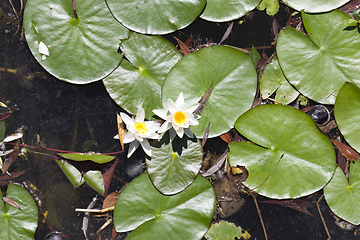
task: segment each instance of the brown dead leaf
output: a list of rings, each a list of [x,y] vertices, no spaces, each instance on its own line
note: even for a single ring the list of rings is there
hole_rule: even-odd
[[[188,46],[179,39],[174,36],[173,36],[179,45],[181,52],[184,56],[185,56],[191,53],[191,52]]]
[[[9,197],[2,197],[3,201],[16,208],[20,210],[21,210],[20,206],[19,205],[16,201]]]
[[[349,160],[359,160],[360,158],[360,156],[358,152],[357,152],[349,146],[345,144],[335,140],[331,139],[331,140],[333,143],[343,156]]]
[[[122,149],[123,151],[124,149],[124,145],[123,141],[125,136],[125,127],[120,115],[118,114],[117,113],[117,118],[118,130],[118,134],[120,142]]]
[[[118,197],[120,194],[120,192],[113,192],[107,196],[104,200],[102,208],[105,209],[103,208],[108,208],[114,206],[115,206],[116,200],[117,202]]]
[[[11,152],[8,159],[3,163],[2,170],[2,171],[4,175],[8,170],[12,163],[17,159],[20,149],[20,139],[17,139],[13,149],[13,152]]]
[[[231,138],[229,134],[230,133],[225,133],[221,135],[220,134],[220,138],[227,143],[228,143],[232,142]]]
[[[208,138],[209,132],[210,122],[209,122],[205,132],[203,136],[202,142],[202,146],[204,146]]]

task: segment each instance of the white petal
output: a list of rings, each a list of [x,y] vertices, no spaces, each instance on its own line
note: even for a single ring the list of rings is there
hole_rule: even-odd
[[[127,156],[127,158],[131,157],[131,156],[139,146],[140,145],[138,141],[133,141],[132,143],[131,141],[129,148]]]
[[[174,113],[179,110],[178,109],[178,108],[176,104],[170,99],[169,98],[167,102],[170,113]]]
[[[150,130],[148,131],[155,132],[160,128],[160,123],[159,123],[155,121],[147,121],[146,123],[148,129]]]
[[[178,97],[175,103],[176,106],[180,106],[184,104],[185,102],[184,101],[183,92],[181,92]]]
[[[187,111],[191,113],[193,113],[198,107],[198,105],[193,105],[195,106],[188,107]]]
[[[189,118],[188,121],[189,125],[198,125],[199,124],[198,120],[193,117]]]
[[[170,122],[166,121],[167,122],[164,122],[160,128],[159,127],[158,133],[162,133],[166,131],[172,127],[170,126],[172,126]]]
[[[184,131],[186,135],[190,138],[193,138],[195,136],[191,130],[189,129],[191,128],[185,128]]]
[[[143,108],[141,107],[138,112],[135,119],[135,122],[140,122],[144,121],[145,116],[145,112]]]
[[[131,132],[127,131],[124,137],[123,142],[124,143],[129,143],[134,141],[135,139],[135,134],[134,134]]]
[[[117,139],[119,139],[119,135],[117,134],[112,138]]]
[[[168,114],[168,110],[162,109],[156,109],[152,110],[154,114],[155,114],[161,118],[165,120],[167,120]]]
[[[39,45],[39,53],[44,55],[49,56],[49,52],[48,47],[44,44],[46,43],[40,42]]]
[[[144,151],[147,155],[151,157],[151,148],[149,143],[147,139],[143,139],[145,140],[142,142],[141,141],[141,145]]]
[[[159,139],[160,137],[160,135],[156,133],[153,133],[149,134],[150,135],[146,138],[153,139]]]
[[[184,128],[181,127],[177,130],[176,131],[177,135],[181,138],[183,137],[184,133]]]
[[[126,114],[122,112],[121,111],[120,115],[124,123],[125,123],[128,129],[128,126],[134,125],[135,122],[134,119],[131,118]]]

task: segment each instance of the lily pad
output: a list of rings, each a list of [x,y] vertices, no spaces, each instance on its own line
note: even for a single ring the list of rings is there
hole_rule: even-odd
[[[148,36],[135,33],[130,33],[129,39],[122,42],[121,49],[129,61],[122,60],[121,65],[111,74],[103,80],[105,86],[112,99],[120,106],[127,111],[134,115],[138,112],[139,107],[142,105],[145,111],[145,115],[146,119],[150,119],[153,114],[152,109],[162,108],[161,95],[161,87],[166,76],[175,63],[181,59],[182,55],[175,46],[168,41],[158,36]]]
[[[100,170],[92,170],[87,172],[83,175],[83,177],[88,185],[103,196],[104,196],[105,188],[103,176]]]
[[[349,83],[345,83],[341,89],[335,102],[334,111],[336,122],[340,131],[346,140],[356,151],[360,152],[360,128],[359,124],[360,120],[360,89],[353,84]]]
[[[347,26],[347,20],[351,19],[348,15],[338,10],[332,12],[324,14],[307,14],[302,12],[303,23],[309,36],[293,28],[289,27],[279,33],[276,49],[279,62],[284,74],[290,83],[301,93],[312,100],[325,104],[334,104],[337,95],[344,82],[351,82],[360,87],[360,53],[358,50],[360,47],[360,35],[357,30],[344,30]]]
[[[131,0],[106,0],[108,6],[114,17],[126,27],[136,32],[147,34],[164,34],[173,32],[180,29],[184,28],[193,22],[203,9],[206,3],[206,0],[184,0],[180,1],[176,0],[169,0],[165,1],[159,0],[143,0],[139,1]]]
[[[276,91],[275,100],[280,103],[284,104],[288,104],[292,102],[297,98],[299,94],[289,83],[284,76],[280,67],[277,60],[275,60],[266,66],[264,71],[260,80],[260,91],[262,99],[266,99]]]
[[[192,183],[197,176],[202,165],[203,155],[203,151],[201,143],[197,140],[189,140],[185,137],[181,139],[177,138],[173,143],[167,141],[162,143],[161,147],[153,147],[152,150],[153,154],[151,160],[152,161],[146,160],[147,170],[149,176],[157,190],[166,195],[176,194],[182,191]],[[173,149],[173,145],[181,149]]]
[[[262,0],[260,4],[256,7],[261,11],[262,11],[266,9],[266,13],[270,16],[274,16],[279,10],[279,1],[277,0]]]
[[[34,237],[36,229],[38,225],[38,209],[36,204],[34,200],[27,190],[20,186],[9,183],[6,196],[10,198],[16,202],[19,206],[21,210],[17,209],[17,208],[5,203],[3,200],[0,200],[0,225],[1,223],[0,233],[1,239],[6,240],[32,240]]]
[[[214,212],[215,202],[215,194],[210,182],[200,175],[196,179],[191,185],[182,192],[178,194],[170,196],[166,196],[157,191],[152,184],[147,173],[143,173],[128,184],[119,196],[115,206],[114,215],[114,225],[117,232],[127,232],[133,230],[128,236],[126,240],[139,239],[162,239],[175,240],[202,239],[209,227]]]
[[[215,240],[234,239],[248,239],[252,236],[246,231],[242,230],[242,228],[235,225],[235,224],[225,221],[221,221],[218,223],[216,223],[211,226],[205,236],[206,239],[211,240]]]
[[[244,166],[248,171],[248,177],[243,184],[251,189],[256,188],[255,191],[267,197],[281,199],[302,197],[313,193],[324,187],[330,180],[335,170],[336,164],[336,158],[334,149],[329,139],[319,131],[314,121],[306,114],[292,107],[281,105],[260,105],[248,111],[240,117],[235,124],[235,128],[244,136],[252,142],[235,142],[230,144],[229,162],[231,166]]]
[[[79,84],[84,84],[100,80],[109,74],[117,67],[123,57],[117,52],[119,45],[119,39],[123,39],[128,37],[129,31],[114,19],[103,0],[96,0],[92,1],[82,0],[76,0],[76,5],[77,19],[74,15],[72,5],[72,1],[38,0],[27,0],[26,7],[24,13],[24,22],[25,36],[29,47],[36,60],[50,73],[61,80],[72,83]],[[48,49],[49,55],[45,60],[39,50],[39,44],[45,51],[43,42]]]
[[[336,215],[345,220],[351,223],[356,225],[360,224],[360,163],[356,161],[355,163],[351,163],[350,167],[349,176],[349,182],[347,179],[341,168],[338,166],[332,179],[327,186],[324,187],[324,193],[325,199],[327,203],[330,208]]]
[[[101,164],[109,162],[115,159],[115,156],[106,155],[94,153],[57,153],[57,155],[59,155],[65,159],[75,161],[92,161],[96,163]]]
[[[225,0],[208,0],[204,11],[200,17],[206,20],[216,22],[223,22],[230,21],[239,18],[245,15],[249,12],[253,10],[262,0]]]
[[[300,1],[296,0],[284,0],[283,2],[287,5],[291,7],[298,11],[300,11],[304,9],[306,12],[313,13],[327,12],[338,8],[346,3],[350,1],[351,0],[304,0]]]
[[[209,134],[209,138],[218,136],[228,131],[232,128],[234,123],[239,116],[251,107],[254,99],[257,87],[257,76],[255,68],[251,58],[246,54],[238,50],[231,47],[223,46],[218,45],[204,48],[196,52],[191,53],[175,64],[165,79],[162,91],[162,100],[165,104],[169,98],[175,101],[180,92],[183,92],[185,101],[189,106],[196,105],[212,84],[212,90],[201,114],[199,125],[190,127],[193,132],[199,139],[203,136],[210,121]]]

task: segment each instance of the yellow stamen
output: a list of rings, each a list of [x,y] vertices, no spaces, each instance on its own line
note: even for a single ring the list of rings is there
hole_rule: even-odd
[[[176,125],[181,125],[185,123],[187,119],[186,115],[181,111],[177,111],[173,116],[173,120]]]
[[[134,126],[135,128],[140,134],[144,134],[148,132],[150,130],[146,127],[146,123],[144,122],[135,122]]]

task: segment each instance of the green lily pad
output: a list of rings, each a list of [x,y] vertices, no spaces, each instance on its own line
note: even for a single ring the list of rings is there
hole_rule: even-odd
[[[136,32],[147,34],[163,34],[170,33],[185,27],[192,23],[201,12],[205,6],[206,0],[181,0],[183,1],[173,0],[164,1],[160,0],[143,0],[139,1],[131,0],[106,0],[108,6],[114,17],[126,27]]]
[[[212,84],[212,91],[201,114],[199,125],[190,127],[193,132],[199,139],[203,136],[210,121],[209,138],[218,136],[226,132],[233,127],[234,123],[239,116],[251,107],[254,99],[257,87],[257,76],[255,68],[251,58],[246,54],[238,50],[231,47],[223,46],[218,45],[204,48],[196,52],[191,53],[175,64],[165,79],[162,91],[162,100],[164,105],[170,97],[174,102],[181,91],[184,95],[184,99],[188,106],[197,105],[199,101]]]
[[[349,182],[345,175],[340,167],[337,168],[333,177],[329,184],[324,187],[324,193],[325,199],[328,205],[333,212],[339,217],[351,223],[356,225],[360,224],[360,163],[356,161],[355,163],[351,163],[350,167],[349,176]]]
[[[284,3],[292,8],[293,8],[298,11],[300,11],[304,9],[306,12],[314,13],[327,12],[338,8],[346,3],[350,1],[351,0],[304,0],[300,1],[296,0],[285,0]]]
[[[151,160],[152,161],[146,160],[147,170],[149,176],[157,190],[166,195],[176,194],[182,191],[192,183],[197,176],[202,165],[203,155],[203,151],[201,143],[197,140],[189,140],[185,137],[181,139],[177,138],[173,143],[165,142],[162,143],[161,147],[153,147],[152,150],[153,154]],[[179,148],[178,150],[173,150],[173,144]]]
[[[279,1],[277,0],[262,0],[260,4],[256,7],[261,11],[262,11],[266,9],[266,13],[270,16],[274,16],[279,10]]]
[[[319,131],[314,121],[306,114],[292,107],[281,105],[260,105],[248,111],[238,118],[235,124],[235,128],[244,136],[252,142],[235,142],[230,144],[229,162],[231,166],[245,166],[249,174],[247,179],[243,184],[251,189],[258,187],[254,190],[265,197],[281,199],[302,197],[313,193],[324,187],[330,180],[335,170],[336,164],[336,158],[334,149],[329,139]]]
[[[59,153],[56,155],[59,155],[64,158],[68,160],[77,161],[92,161],[99,164],[103,164],[111,161],[115,159],[115,156],[106,155],[94,153]]]
[[[0,141],[2,141],[5,137],[5,121],[0,121]]]
[[[344,82],[351,82],[360,87],[360,53],[358,50],[360,47],[360,35],[357,30],[348,31],[344,30],[347,26],[346,21],[352,18],[340,11],[336,10],[332,12],[324,14],[307,14],[302,12],[303,23],[309,36],[293,28],[289,27],[279,33],[276,49],[279,62],[284,74],[290,83],[301,93],[312,100],[325,104],[334,104],[337,95]]]
[[[86,172],[83,176],[83,177],[88,185],[103,196],[104,196],[105,189],[104,180],[101,171],[97,170],[93,170]]]
[[[232,223],[225,221],[221,221],[218,223],[212,224],[205,236],[206,239],[210,240],[214,240],[235,239],[248,239],[250,238],[250,234],[246,231],[242,230],[242,228],[237,226],[233,223]]]
[[[297,98],[299,94],[289,83],[284,76],[280,67],[277,60],[275,60],[266,66],[264,71],[260,80],[260,91],[262,99],[266,99],[276,91],[275,100],[280,103],[284,104],[288,104],[292,102]]]
[[[126,240],[139,239],[162,239],[175,240],[201,239],[208,229],[214,212],[215,202],[215,193],[210,182],[200,175],[196,179],[191,185],[182,192],[178,194],[170,196],[166,196],[157,191],[152,184],[147,173],[143,173],[128,184],[119,196],[115,206],[114,215],[114,225],[117,232],[127,232],[133,230],[128,236]]]
[[[208,0],[204,11],[200,17],[206,20],[216,22],[223,22],[230,21],[239,18],[245,15],[249,12],[253,10],[262,0],[225,0]]]
[[[150,119],[153,114],[152,109],[162,108],[161,95],[161,88],[165,77],[176,62],[180,60],[182,56],[176,47],[168,41],[158,36],[148,36],[135,33],[130,33],[129,39],[122,42],[121,49],[124,53],[126,58],[130,61],[122,60],[121,65],[111,74],[103,80],[105,86],[112,99],[120,106],[127,111],[134,115],[138,112],[139,106],[142,105],[145,111],[145,118]]]
[[[90,1],[84,0],[76,0],[76,6],[77,18],[74,17],[72,6],[72,1],[38,0],[27,0],[26,7],[24,13],[24,22],[25,36],[29,47],[36,60],[50,73],[61,80],[77,84],[84,84],[100,80],[109,74],[117,67],[123,57],[117,52],[119,45],[119,39],[127,38],[129,31],[113,18],[107,7],[105,2],[101,0]],[[42,60],[43,55],[39,53],[39,45],[42,41],[47,46],[49,53],[45,60]]]
[[[359,124],[360,120],[360,89],[353,84],[349,83],[345,83],[341,89],[335,102],[334,111],[336,122],[340,131],[346,140],[356,151],[360,152],[360,128]]]
[[[74,187],[77,188],[83,184],[85,183],[85,179],[83,178],[81,174],[75,167],[68,163],[62,160],[55,160],[61,169]]]
[[[0,219],[0,225],[1,223],[0,233],[1,239],[6,240],[32,240],[34,237],[36,229],[38,225],[38,209],[36,204],[34,200],[30,194],[23,187],[9,183],[6,196],[14,200],[20,206],[21,210],[17,209],[17,208],[5,203],[3,200],[0,200],[0,212],[1,210]]]

